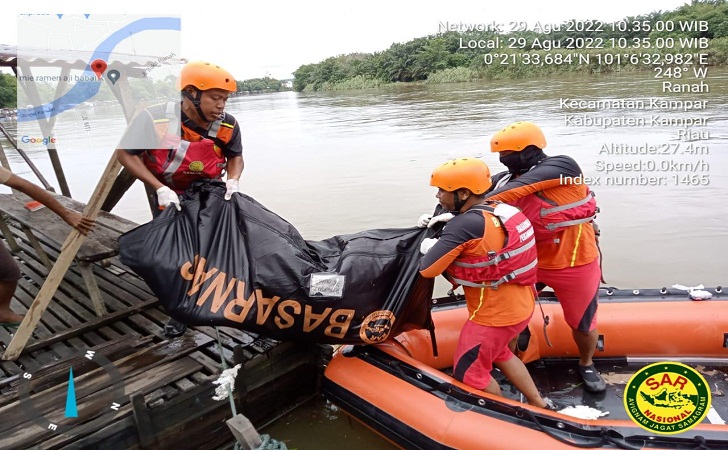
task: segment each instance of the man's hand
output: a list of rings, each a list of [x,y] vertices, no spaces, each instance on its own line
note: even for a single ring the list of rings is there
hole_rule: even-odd
[[[230,200],[231,198],[234,193],[239,193],[239,180],[235,179],[228,179],[226,182],[226,192],[224,198],[226,200]]]
[[[417,222],[417,227],[421,228],[425,228],[428,224],[432,218],[432,214],[422,214],[424,215],[420,216]]]
[[[438,239],[434,238],[426,238],[421,242],[420,249],[421,254],[425,255],[438,241]]]
[[[167,186],[163,186],[156,190],[159,209],[164,209],[172,204],[174,204],[177,210],[181,212],[181,208],[179,196]]]
[[[432,217],[428,222],[426,227],[430,228],[434,225],[441,222],[445,223],[451,220],[454,216],[452,213],[445,213]]]
[[[83,216],[79,213],[71,210],[67,210],[67,213],[62,216],[63,220],[67,222],[71,226],[77,229],[81,234],[86,235],[93,229],[95,225],[95,221]]]

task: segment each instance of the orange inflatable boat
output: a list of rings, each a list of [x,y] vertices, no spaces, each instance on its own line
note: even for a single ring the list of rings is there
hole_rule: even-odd
[[[433,351],[432,335],[426,330],[409,331],[376,346],[342,346],[326,368],[322,387],[325,396],[349,414],[397,445],[409,449],[532,449],[609,448],[728,449],[728,402],[724,394],[728,389],[728,298],[720,288],[708,289],[713,299],[692,302],[684,292],[664,288],[660,290],[632,291],[606,289],[601,294],[598,316],[599,341],[594,359],[608,386],[607,392],[596,394],[584,390],[575,368],[578,353],[558,304],[553,297],[541,300],[542,311],[537,305],[531,324],[520,337],[518,355],[523,359],[542,394],[563,404],[587,406],[600,413],[600,418],[582,419],[528,405],[520,400],[520,395],[496,370],[492,374],[501,382],[504,397],[490,395],[459,382],[450,376],[453,354],[467,312],[462,302],[439,305],[433,309],[437,355]],[[651,363],[664,361],[681,362],[701,373],[712,393],[708,413],[699,424],[686,430],[670,434],[638,426],[629,416],[624,404],[625,386],[632,375]]]

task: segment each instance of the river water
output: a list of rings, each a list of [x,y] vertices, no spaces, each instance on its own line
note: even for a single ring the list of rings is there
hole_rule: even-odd
[[[605,280],[618,288],[642,288],[674,285],[726,285],[728,232],[721,206],[728,203],[728,69],[710,67],[706,81],[710,92],[686,94],[663,91],[663,83],[650,71],[592,75],[568,75],[524,80],[435,85],[407,85],[347,92],[299,93],[291,92],[232,98],[226,108],[242,124],[245,165],[240,189],[292,223],[306,238],[314,240],[374,228],[414,226],[417,218],[435,207],[435,188],[428,186],[432,169],[449,159],[467,156],[481,157],[495,173],[504,169],[488,148],[491,134],[511,122],[526,120],[539,124],[546,134],[548,155],[565,154],[576,158],[597,195]],[[320,402],[314,402],[274,423],[266,432],[287,441],[289,448],[386,448],[390,445]],[[74,198],[87,201],[123,129],[123,120],[106,122],[106,139],[92,139],[78,131],[79,118],[70,114],[57,126],[60,154]],[[143,223],[151,218],[138,182],[113,212]],[[704,109],[651,109],[650,99],[691,102],[707,101]],[[54,184],[51,167],[42,147],[27,147],[29,155]],[[626,100],[622,108],[601,108],[586,104],[571,105],[566,99],[579,101],[602,100]],[[15,172],[34,179],[12,151],[7,152]],[[660,154],[618,154],[625,147],[637,153],[651,146]],[[661,120],[693,121],[687,136],[681,123],[661,124]],[[641,122],[633,125],[605,126],[606,120]],[[644,107],[629,108],[629,101],[644,100]],[[698,83],[692,76],[680,83]]]

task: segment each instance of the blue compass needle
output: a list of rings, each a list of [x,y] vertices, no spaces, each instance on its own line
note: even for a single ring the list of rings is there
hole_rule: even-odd
[[[69,377],[66,402],[65,417],[74,417],[74,418],[78,417],[77,407],[73,374],[72,366],[69,372]]]

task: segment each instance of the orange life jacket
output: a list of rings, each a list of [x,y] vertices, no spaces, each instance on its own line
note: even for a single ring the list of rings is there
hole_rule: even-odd
[[[494,288],[503,283],[512,283],[522,285],[532,285],[536,283],[537,267],[537,253],[534,230],[528,218],[516,208],[506,204],[495,202],[489,202],[489,204],[477,205],[467,211],[487,211],[492,218],[499,221],[505,233],[506,238],[503,248],[497,251],[491,251],[484,255],[458,258],[448,267],[447,272],[452,283],[460,285],[480,288],[484,287]],[[496,225],[486,216],[486,225],[485,236],[494,232]]]
[[[580,200],[559,206],[551,200],[537,193],[523,197],[508,203],[519,208],[530,220],[533,226],[536,241],[540,243],[548,241],[559,244],[558,233],[567,227],[593,221],[599,211],[594,197],[594,193],[587,188],[587,196]]]
[[[179,194],[184,192],[193,181],[200,179],[221,179],[226,165],[226,159],[222,150],[231,140],[235,126],[235,118],[225,113],[224,118],[214,121],[208,130],[195,126],[189,126],[184,123],[180,124],[174,104],[168,103],[165,117],[154,118],[154,126],[160,140],[160,147],[156,149],[145,151],[142,158],[145,165],[158,180]],[[178,123],[182,136],[177,135]]]

